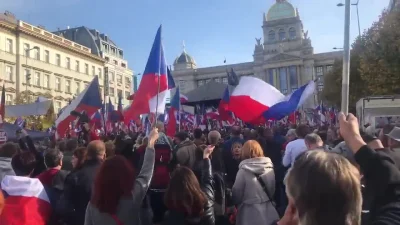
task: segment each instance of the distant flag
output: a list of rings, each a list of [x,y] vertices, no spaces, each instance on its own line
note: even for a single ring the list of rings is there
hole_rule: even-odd
[[[172,75],[171,68],[169,67],[167,67],[168,84],[168,89],[172,89],[176,87],[176,85]]]
[[[86,111],[87,115],[91,115],[95,112],[102,107],[101,95],[99,91],[99,81],[97,75],[92,81],[76,98],[72,100],[71,104],[65,107],[55,122],[56,124],[57,133],[59,137],[64,137],[65,133],[69,126],[70,122],[74,121],[76,119],[70,115],[71,111],[77,111],[79,112]]]
[[[25,128],[26,122],[23,118],[22,120],[22,117],[19,116],[19,118],[18,116],[14,123],[14,125],[16,125],[21,128]]]
[[[231,117],[230,113],[231,114],[228,110],[229,105],[230,97],[229,87],[227,86],[225,90],[222,98],[219,104],[218,111],[219,111],[219,115],[222,121],[223,120],[227,120]]]
[[[168,136],[172,137],[174,136],[176,132],[176,127],[178,123],[179,125],[180,116],[179,118],[180,108],[180,93],[179,88],[177,88],[175,94],[172,99],[171,102],[171,106],[168,113],[167,135]]]
[[[187,103],[188,101],[188,97],[182,94],[180,94],[180,102],[183,103]]]
[[[5,87],[3,83],[3,86],[1,96],[0,111],[0,126],[2,125],[5,117]]]
[[[138,89],[134,96],[134,99],[130,108],[125,111],[124,118],[126,125],[132,119],[136,119],[139,115],[157,112],[164,112],[165,108],[167,94],[169,93],[168,84],[167,64],[165,58],[161,35],[162,31],[162,26],[160,26],[158,30],[150,53],[146,67],[144,72]]]

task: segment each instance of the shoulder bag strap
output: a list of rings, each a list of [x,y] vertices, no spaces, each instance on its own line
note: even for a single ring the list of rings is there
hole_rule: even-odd
[[[267,187],[264,181],[261,177],[262,176],[258,174],[254,174],[256,177],[262,188],[273,205],[275,206],[275,204],[272,197],[271,196]]]
[[[123,225],[123,224],[115,214],[111,215],[112,219],[113,218],[117,225]]]

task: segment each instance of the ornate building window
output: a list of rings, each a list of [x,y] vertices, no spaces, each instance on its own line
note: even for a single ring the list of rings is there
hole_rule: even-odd
[[[287,94],[288,90],[287,79],[287,68],[285,67],[279,69],[279,76],[280,86],[280,90],[283,94]]]
[[[286,33],[284,29],[280,29],[279,32],[279,40],[282,41],[286,39]]]
[[[198,80],[197,83],[199,87],[203,85],[204,85],[204,80]]]
[[[228,80],[225,76],[223,79],[222,77],[222,83],[224,84],[228,84]]]
[[[209,83],[211,80],[212,79],[206,79],[206,83]]]
[[[292,28],[289,29],[289,35],[290,39],[295,39],[297,35],[296,34],[296,29],[292,27]]]
[[[317,68],[316,66],[316,75],[318,76],[322,76],[323,74],[323,67],[322,66],[318,66]]]
[[[327,73],[328,72],[332,71],[333,67],[333,65],[328,65],[326,68]]]
[[[273,86],[274,86],[274,76],[276,69],[268,69],[268,83]]]
[[[275,41],[275,31],[271,30],[269,33],[268,38],[269,41]]]
[[[218,83],[222,82],[221,81],[221,78],[214,78],[214,81]]]
[[[295,66],[291,66],[289,67],[290,81],[290,86],[292,90],[294,90],[298,88],[297,70],[297,67]]]

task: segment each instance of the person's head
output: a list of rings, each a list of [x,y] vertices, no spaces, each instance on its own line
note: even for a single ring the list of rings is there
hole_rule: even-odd
[[[296,134],[296,130],[294,129],[289,129],[286,135],[286,140],[289,142],[295,140],[297,138]]]
[[[47,168],[56,168],[61,169],[63,161],[63,154],[60,150],[56,149],[50,149],[46,151],[44,157],[44,162]]]
[[[36,166],[36,160],[35,155],[30,152],[25,151],[14,155],[11,161],[11,165],[14,171],[17,176],[30,176],[34,170]]]
[[[388,147],[392,149],[399,148],[400,148],[400,128],[398,127],[394,127],[389,133],[388,135],[387,133],[388,139]]]
[[[321,138],[318,134],[313,133],[309,133],[311,134],[306,135],[304,139],[306,145],[308,150],[324,149],[323,148],[323,144],[324,144]]]
[[[106,153],[106,157],[109,158],[115,155],[115,146],[113,142],[112,141],[108,141],[105,143]]]
[[[376,149],[383,149],[384,147],[382,143],[379,138],[375,137],[376,136],[371,136],[367,134],[363,134],[365,135],[361,135],[362,138],[367,145],[371,148],[375,150]]]
[[[157,121],[155,126],[158,130],[158,132],[164,132],[164,123],[160,121]]]
[[[257,141],[253,140],[248,140],[250,141],[246,141],[241,150],[241,159],[243,160],[247,159],[260,157],[264,157],[264,154],[262,149],[260,145]]]
[[[13,143],[9,142],[7,143],[6,143],[0,147],[0,157],[9,158],[11,158],[20,151],[19,146]]]
[[[214,130],[212,132],[211,130],[208,134],[208,141],[210,145],[214,145],[214,146],[218,144],[221,138],[221,134],[218,131]]]
[[[179,144],[184,141],[188,138],[188,136],[186,132],[181,131],[177,133],[176,133],[174,137],[174,142],[177,144]]]
[[[265,138],[268,140],[272,140],[274,136],[274,133],[272,129],[270,128],[266,128],[262,130],[264,131],[263,132],[262,134],[264,137]]]
[[[95,140],[90,142],[87,147],[87,158],[90,159],[105,159],[106,154],[106,150],[105,143],[99,140]]]
[[[133,186],[135,173],[133,168],[130,162],[123,156],[118,155],[105,160],[102,164],[96,175],[94,183],[93,194],[91,199],[91,203],[102,213],[115,214],[116,212],[119,201],[122,197],[130,197]]]
[[[202,130],[200,128],[196,128],[195,130],[194,128],[193,135],[195,139],[201,139],[203,134]]]
[[[72,139],[67,140],[65,146],[66,147],[65,150],[67,152],[73,152],[78,146],[78,140],[76,138],[72,138]]]
[[[388,147],[388,139],[389,139],[387,135],[388,134],[393,130],[394,126],[389,124],[385,124],[387,125],[384,125],[382,129],[380,129],[379,134],[378,136],[382,143],[384,147]]]
[[[250,139],[251,137],[251,129],[247,128],[246,127],[243,131],[243,137],[246,139]]]
[[[304,124],[300,124],[296,129],[296,133],[297,137],[301,138],[299,139],[304,139],[307,134],[311,133],[309,126],[308,126]]]
[[[236,142],[232,144],[231,152],[233,157],[234,158],[238,160],[240,160],[241,156],[241,150],[243,146],[242,143],[238,142]]]
[[[207,201],[207,199],[201,188],[197,178],[191,169],[182,166],[177,168],[172,174],[172,176],[164,197],[164,202],[169,210],[177,211],[192,216],[196,216],[201,214]]]
[[[288,207],[298,214],[299,220],[299,224],[316,224],[335,225],[339,224],[348,225],[360,224],[362,198],[360,186],[360,176],[358,170],[347,160],[342,156],[324,151],[307,151],[299,156],[288,173],[285,179],[286,191],[289,201]]]
[[[64,140],[62,140],[57,143],[57,147],[61,152],[65,152],[67,149],[66,141]]]
[[[241,129],[240,126],[232,126],[231,129],[231,135],[234,137],[240,137],[241,133]]]
[[[328,141],[332,141],[336,140],[336,131],[332,128],[328,128],[326,136],[326,140]]]
[[[81,167],[86,159],[87,152],[87,148],[85,147],[79,147],[73,151],[73,154],[71,162],[73,166],[74,169],[77,169]]]
[[[135,142],[135,145],[138,146],[142,145],[143,141],[143,137],[142,136],[138,136]]]

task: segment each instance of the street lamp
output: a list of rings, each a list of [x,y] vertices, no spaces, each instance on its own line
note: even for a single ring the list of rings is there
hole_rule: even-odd
[[[360,20],[359,15],[359,9],[358,4],[359,6],[359,0],[357,0],[357,2],[350,5],[355,6],[356,6],[357,15],[358,23],[359,36],[361,36]],[[338,7],[342,7],[346,5],[342,3],[338,3],[337,5]]]
[[[30,51],[36,49],[34,50],[39,50],[39,47],[35,46],[35,47],[28,49],[25,51],[26,65],[27,69],[28,67],[28,61],[29,53]],[[28,74],[26,74],[26,91],[27,93],[28,85],[28,80],[29,82],[31,78],[30,69]]]

